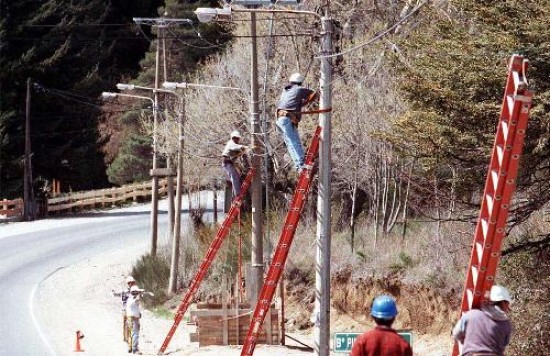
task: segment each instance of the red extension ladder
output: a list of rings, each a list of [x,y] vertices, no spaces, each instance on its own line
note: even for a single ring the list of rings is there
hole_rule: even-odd
[[[300,174],[292,201],[280,237],[279,241],[261,291],[242,350],[241,355],[252,355],[267,312],[268,312],[286,261],[306,199],[312,184],[314,174],[313,170],[313,166],[318,153],[321,129],[322,128],[318,126],[315,132],[305,158],[305,167]]]
[[[522,151],[533,94],[527,88],[526,70],[529,62],[521,55],[513,55],[509,63],[508,75],[502,107],[488,173],[479,217],[477,223],[461,306],[461,314],[475,308],[479,308],[484,300],[488,299],[495,277],[501,253],[502,242],[505,236],[507,220],[511,198],[515,190],[519,163]],[[454,344],[453,355],[458,355],[458,345]]]
[[[198,289],[222,244],[223,240],[229,235],[230,227],[238,215],[245,196],[250,186],[255,173],[255,168],[250,168],[241,186],[241,190],[239,195],[233,199],[231,207],[221,226],[218,231],[216,236],[210,245],[205,257],[200,266],[198,271],[177,310],[174,319],[174,323],[168,333],[158,353],[159,355],[164,353],[185,313],[191,303],[192,298]]]

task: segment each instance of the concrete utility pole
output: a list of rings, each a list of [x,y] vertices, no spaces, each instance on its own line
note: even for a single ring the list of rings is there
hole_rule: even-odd
[[[314,332],[315,340],[314,345],[315,355],[328,356],[330,352],[330,283],[331,235],[331,118],[331,112],[320,113],[319,124],[322,128],[320,140],[319,163],[319,190],[317,206],[317,240],[316,263],[316,297],[314,313]],[[330,15],[328,3],[325,7],[325,13],[321,20],[321,55],[320,100],[320,110],[332,108],[331,98],[332,84],[332,68],[330,58],[324,57],[331,54],[332,46],[331,36],[332,32],[332,21]]]
[[[250,26],[251,36],[251,101],[250,105],[252,142],[254,148],[251,165],[256,171],[251,187],[252,191],[252,249],[251,253],[252,275],[252,294],[250,297],[251,306],[256,303],[263,284],[264,267],[263,254],[263,224],[262,191],[261,168],[262,153],[261,142],[259,138],[261,134],[260,126],[258,73],[257,47],[256,26],[256,13],[251,12],[251,24]]]
[[[183,173],[183,157],[184,135],[185,105],[185,98],[183,93],[180,97],[180,109],[178,113],[178,143],[177,169],[176,204],[176,213],[173,233],[172,252],[169,285],[169,293],[175,293],[177,290],[177,275],[179,260],[179,252],[181,236],[181,219],[182,197]]]
[[[185,107],[185,93],[179,94],[174,90],[181,88],[185,89],[190,88],[208,88],[230,90],[243,90],[239,88],[181,82],[183,83],[169,82],[164,82],[161,86],[166,89],[153,89],[157,91],[169,93],[178,97],[180,108],[178,111],[178,123],[179,137],[177,165],[176,209],[175,220],[172,237],[172,253],[170,274],[168,291],[173,294],[177,289],[177,275],[179,260],[179,249],[181,238],[181,214],[182,200],[183,178],[183,159],[184,137]],[[120,90],[123,87],[117,86]],[[216,203],[213,208],[216,209]],[[137,88],[145,88],[134,86]]]
[[[25,141],[24,176],[24,220],[29,221],[34,220],[34,201],[32,185],[32,176],[31,153],[30,123],[31,107],[31,84],[32,86],[31,78],[27,78],[26,97],[26,105],[25,128]]]
[[[153,127],[153,159],[152,168],[153,172],[152,183],[151,206],[151,255],[155,256],[157,251],[158,229],[158,177],[155,173],[157,166],[158,142],[157,134],[158,118],[158,110],[154,110]],[[162,18],[133,18],[134,22],[139,25],[143,24],[150,25],[156,25],[159,29],[159,35],[163,40],[164,32],[164,28],[172,24],[191,23],[191,20],[187,19],[175,19],[160,17]],[[161,44],[157,37],[156,45],[155,78],[154,88],[159,90],[160,86],[159,70],[160,72],[160,48]],[[158,108],[158,91],[154,91],[154,104],[155,108]],[[170,224],[173,226],[171,221]]]
[[[158,181],[158,176],[153,173],[152,181],[151,206],[151,256],[155,256],[157,251],[158,229],[158,190],[159,186]],[[152,168],[153,172],[157,169],[158,139],[157,137],[158,115],[158,92],[154,91],[154,108],[155,106],[153,121],[153,157]],[[160,44],[157,38],[156,48],[155,71],[155,77],[154,88],[159,89],[159,70],[160,48]]]

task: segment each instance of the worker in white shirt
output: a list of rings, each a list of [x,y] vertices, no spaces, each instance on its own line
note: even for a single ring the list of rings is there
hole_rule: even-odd
[[[235,197],[240,194],[241,186],[241,179],[239,170],[237,168],[237,159],[246,152],[247,146],[240,144],[241,136],[239,131],[236,130],[231,133],[231,138],[232,139],[228,140],[222,153],[222,166],[231,182],[232,186],[233,196]]]
[[[137,285],[133,285],[130,289],[130,296],[127,301],[126,306],[126,311],[127,321],[131,326],[131,337],[128,343],[129,347],[128,353],[141,354],[139,350],[139,343],[140,321],[141,315],[140,306],[141,294],[144,290],[140,289]]]
[[[126,307],[127,301],[131,295],[130,290],[132,286],[136,285],[136,281],[135,280],[132,276],[128,276],[126,279],[127,288],[120,292],[116,292],[113,290],[112,292],[114,297],[121,297],[122,304],[123,324],[123,338],[124,342],[128,342],[128,334],[126,331],[127,325],[126,318],[127,320],[126,313]]]

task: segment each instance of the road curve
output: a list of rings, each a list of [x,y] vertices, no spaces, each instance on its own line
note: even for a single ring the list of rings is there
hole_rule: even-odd
[[[149,230],[150,218],[147,211],[137,211],[123,214],[106,216],[99,214],[93,218],[82,219],[82,223],[71,224],[67,226],[63,226],[66,219],[60,220],[59,227],[46,230],[15,234],[2,237],[2,227],[0,226],[0,295],[0,314],[3,318],[0,322],[0,355],[56,355],[55,351],[48,341],[49,337],[47,332],[41,325],[40,320],[36,320],[34,308],[34,297],[41,282],[58,269],[101,254],[113,249],[121,248],[130,243],[142,242],[149,239]],[[159,216],[159,237],[166,233],[166,213]]]
[[[62,219],[51,219],[0,226],[0,355],[28,356],[56,355],[57,351],[50,341],[51,336],[36,315],[35,297],[42,281],[60,269],[90,258],[133,244],[149,243],[150,235],[150,213],[148,205]],[[165,208],[159,215],[159,246],[168,243],[167,216]],[[187,225],[187,212],[183,211],[183,226]]]

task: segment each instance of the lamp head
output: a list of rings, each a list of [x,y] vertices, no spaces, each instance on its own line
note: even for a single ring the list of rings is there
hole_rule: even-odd
[[[108,99],[114,98],[118,95],[116,93],[108,92],[102,92],[101,96],[103,100]]]
[[[199,21],[203,23],[208,23],[214,20],[217,16],[217,10],[214,8],[206,8],[202,7],[204,8],[197,8],[194,12],[196,15]]]
[[[162,85],[162,86],[164,89],[173,90],[177,89],[179,85],[179,83],[173,82],[164,82]]]
[[[231,8],[227,6],[223,8],[197,8],[194,12],[200,22],[206,23],[210,22],[214,20],[231,20]]]
[[[132,90],[136,87],[132,84],[127,84],[119,83],[116,85],[117,89],[122,90]]]

